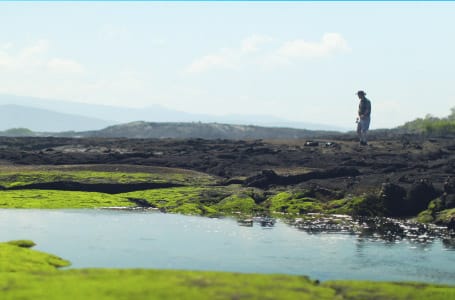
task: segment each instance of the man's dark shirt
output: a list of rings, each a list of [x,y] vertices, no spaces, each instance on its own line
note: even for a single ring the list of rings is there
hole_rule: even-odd
[[[365,98],[361,100],[359,106],[359,116],[361,115],[365,115],[366,117],[370,117],[371,111],[371,102],[366,98]]]

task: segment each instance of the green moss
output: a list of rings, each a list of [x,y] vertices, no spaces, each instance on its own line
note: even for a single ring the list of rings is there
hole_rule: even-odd
[[[348,204],[349,200],[350,199],[340,199],[336,200],[333,200],[326,203],[325,207],[326,213],[333,214],[346,214],[350,213],[351,210]]]
[[[326,205],[327,212],[332,213],[353,215],[372,216],[382,216],[386,215],[386,210],[382,202],[376,195],[372,194],[366,194],[368,195],[356,196],[351,196],[347,198],[331,201]]]
[[[34,272],[41,271],[52,272],[56,270],[56,268],[71,265],[68,261],[62,259],[56,256],[26,248],[14,244],[14,240],[12,243],[0,243],[0,275],[5,272]]]
[[[94,300],[115,299],[253,299],[297,299],[305,300],[316,299],[320,300],[349,299],[354,300],[367,299],[382,300],[419,299],[432,300],[453,299],[455,295],[455,287],[414,283],[399,283],[352,281],[332,281],[319,284],[304,276],[255,274],[245,274],[221,272],[129,269],[86,269],[58,270],[59,267],[66,266],[70,263],[56,256],[0,242],[0,288],[2,300],[29,299],[39,300],[82,299]]]
[[[331,281],[323,284],[323,286],[333,288],[337,293],[337,299],[364,300],[364,299],[379,300],[406,300],[410,299],[415,300],[445,300],[455,298],[455,288],[450,286],[438,285],[433,285],[417,283],[400,283],[378,282],[356,281]]]
[[[419,213],[416,219],[418,222],[425,223],[430,223],[434,221],[434,219],[433,212],[429,209],[426,210]]]
[[[436,214],[435,222],[441,224],[448,224],[452,221],[455,220],[455,208],[451,208],[453,209],[447,209],[440,212]]]
[[[133,173],[127,172],[113,172],[91,171],[66,171],[62,170],[34,171],[4,171],[0,173],[0,186],[9,187],[14,187],[32,184],[62,181],[76,182],[90,184],[120,184],[143,183],[172,183],[186,185],[203,185],[215,183],[215,179],[211,176],[196,172],[188,173],[182,171],[171,169],[175,172],[163,172],[151,173],[137,172]]]
[[[192,204],[198,205],[201,199],[201,195],[206,189],[202,187],[179,187],[175,188],[167,188],[139,191],[129,192],[116,195],[126,198],[136,198],[145,200],[152,206],[167,211],[176,211],[177,208],[183,205]]]
[[[300,214],[318,212],[322,212],[324,208],[322,204],[314,199],[309,197],[297,198],[302,196],[302,194],[295,194],[288,192],[281,192],[271,197],[264,202],[264,205],[269,208],[270,212],[274,212],[292,214]]]
[[[227,213],[239,212],[246,213],[252,213],[256,207],[254,200],[250,197],[238,191],[238,189],[232,190],[222,187],[178,187],[174,188],[167,188],[130,192],[117,195],[126,198],[131,198],[142,199],[146,201],[152,206],[167,212],[204,215],[212,215],[220,212]]]
[[[216,208],[219,211],[227,213],[236,213],[251,214],[255,209],[256,205],[254,199],[247,195],[242,194],[238,195],[232,195],[224,199],[218,204],[217,203]]]
[[[311,299],[330,300],[334,299],[334,289],[317,286],[304,276],[247,274],[212,272],[181,271],[167,270],[122,270],[100,269],[83,269],[81,270],[70,270],[53,273],[36,275],[30,274],[0,274],[0,288],[3,300],[18,299],[52,300],[69,299],[94,299],[98,300],[111,299],[180,299],[184,300],[191,299],[291,299],[309,300]]]
[[[443,210],[443,205],[441,199],[438,198],[430,202],[427,209],[419,213],[416,219],[419,222],[425,223],[436,222],[440,223],[445,224],[449,222],[451,216],[449,212],[451,210]],[[455,213],[453,217],[455,218]]]
[[[169,212],[176,213],[184,214],[189,215],[203,215],[204,213],[204,208],[203,206],[196,203],[185,203],[181,205],[176,207],[169,210]],[[207,211],[206,208],[205,211]]]
[[[62,191],[50,190],[15,190],[13,191],[0,191],[0,208],[44,208],[48,209],[65,208],[86,208],[109,207],[130,207],[135,205],[126,199],[117,195],[113,195],[101,193],[91,192]]]

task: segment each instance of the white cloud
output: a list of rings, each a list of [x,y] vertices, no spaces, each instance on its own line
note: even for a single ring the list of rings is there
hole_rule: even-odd
[[[254,65],[258,64],[267,67],[271,67],[282,66],[290,63],[297,59],[311,59],[327,57],[336,54],[350,51],[347,41],[338,33],[325,33],[319,42],[308,42],[302,39],[285,42],[279,47],[271,50],[267,52],[261,51],[260,46],[275,41],[271,37],[263,35],[255,35],[245,38],[241,43],[240,48],[231,48],[218,51],[218,53],[207,55],[193,61],[185,70],[189,73],[199,73],[215,69],[239,69],[243,66]]]
[[[55,58],[48,61],[47,65],[50,70],[58,72],[69,73],[80,73],[84,72],[84,67],[80,64],[74,61],[66,59]]]
[[[0,49],[7,50],[12,48],[13,46],[14,45],[10,42],[7,42],[7,43],[0,45]]]
[[[207,55],[194,61],[186,68],[186,72],[191,73],[200,73],[214,68],[233,69],[237,67],[237,63],[236,62],[238,58],[238,54],[233,51],[229,49],[222,49],[219,53]]]
[[[3,69],[7,69],[10,71],[23,71],[32,72],[37,71],[42,72],[43,70],[72,73],[80,73],[84,71],[83,65],[73,60],[60,58],[49,58],[48,55],[50,42],[46,40],[38,40],[33,44],[20,49],[15,49],[11,43],[6,44],[0,48],[0,71]]]
[[[199,73],[217,68],[226,69],[239,69],[241,65],[245,65],[245,58],[251,54],[258,52],[261,45],[273,41],[273,38],[263,35],[253,35],[246,38],[241,42],[241,46],[238,48],[225,48],[220,50],[216,53],[207,55],[193,61],[185,70],[187,73]]]
[[[24,48],[20,51],[20,53],[19,57],[23,59],[32,58],[38,56],[47,52],[49,48],[49,42],[46,40],[38,40],[35,44],[28,47]]]
[[[259,46],[266,43],[273,41],[271,37],[263,35],[253,35],[243,40],[241,50],[246,53],[255,52],[259,51]]]
[[[347,42],[340,34],[336,33],[325,33],[320,42],[308,42],[302,39],[290,41],[285,43],[279,48],[277,52],[278,56],[289,58],[315,58],[328,56],[335,53],[340,52],[345,52],[350,50],[348,46]]]

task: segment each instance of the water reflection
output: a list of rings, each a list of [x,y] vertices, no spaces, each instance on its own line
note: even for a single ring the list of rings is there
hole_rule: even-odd
[[[271,228],[275,226],[276,220],[276,219],[271,217],[265,216],[261,217],[245,218],[240,218],[236,220],[239,226],[249,227],[253,227],[254,223],[255,223],[264,228]]]
[[[415,247],[425,249],[426,245],[433,243],[436,240],[441,240],[446,250],[455,251],[455,230],[445,227],[429,224],[418,223],[411,220],[387,218],[383,217],[366,217],[360,216],[352,217],[348,215],[333,214],[331,215],[316,213],[309,213],[298,218],[282,219],[284,223],[299,230],[311,234],[322,234],[333,233],[354,235],[358,237],[356,245],[360,248],[364,241],[374,242],[375,241],[383,242],[386,246],[393,246],[405,240]],[[273,229],[278,219],[268,216],[256,216],[254,217],[240,217],[236,218],[237,224],[242,227],[252,227],[256,225],[264,229]],[[146,208],[136,208],[135,211],[147,212],[151,210]],[[129,209],[122,208],[121,211],[129,211]]]
[[[148,210],[115,211],[95,210],[0,210],[0,241],[16,239],[31,239],[37,243],[36,249],[56,254],[71,261],[74,268],[93,267],[120,268],[148,268],[210,270],[257,273],[281,273],[307,275],[318,280],[344,279],[418,281],[455,284],[455,256],[453,251],[455,243],[452,236],[434,227],[421,227],[399,221],[401,225],[388,224],[394,220],[360,220],[345,216],[306,215],[292,220],[275,219],[270,217],[233,218],[212,218],[166,214]],[[435,238],[418,239],[426,234]],[[391,231],[398,233],[392,236]]]
[[[455,251],[455,238],[452,238],[448,239],[442,239],[442,242],[445,248],[445,249],[453,251]]]
[[[356,235],[360,245],[364,240],[373,241],[381,241],[386,245],[393,246],[401,241],[405,240],[418,247],[423,248],[437,240],[442,240],[444,247],[448,250],[455,250],[455,231],[447,228],[431,224],[425,224],[414,222],[411,220],[404,220],[388,218],[372,217],[353,217],[346,215],[307,214],[299,218],[287,220],[287,224],[291,225],[301,231],[304,231],[310,234],[337,233]]]

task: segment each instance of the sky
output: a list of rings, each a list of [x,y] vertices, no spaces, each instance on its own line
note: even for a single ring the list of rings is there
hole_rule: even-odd
[[[428,114],[439,117],[447,116],[455,105],[454,79],[455,75],[455,2],[367,2],[281,2],[182,1],[172,2],[83,2],[2,2],[0,6],[0,93],[80,102],[132,107],[145,107],[157,104],[186,112],[218,115],[235,114],[274,116],[286,120],[327,124],[347,128],[354,127],[358,103],[357,90],[364,90],[372,103],[372,128],[389,128]]]

